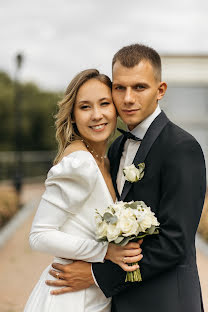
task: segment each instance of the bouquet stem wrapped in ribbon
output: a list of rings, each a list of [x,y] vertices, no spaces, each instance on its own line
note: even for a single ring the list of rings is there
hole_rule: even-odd
[[[142,201],[138,201],[124,202],[120,201],[107,207],[105,211],[101,213],[97,210],[95,218],[96,220],[96,233],[98,241],[107,241],[119,245],[124,246],[130,241],[137,241],[142,238],[148,235],[158,234],[159,232],[158,227],[159,223],[155,215],[147,205]],[[142,281],[141,273],[139,268],[132,272],[127,272],[125,281],[128,282]],[[133,265],[137,263],[135,263],[128,265]]]

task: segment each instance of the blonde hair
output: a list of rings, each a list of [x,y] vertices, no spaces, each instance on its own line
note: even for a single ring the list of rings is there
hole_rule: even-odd
[[[58,102],[58,108],[59,108],[58,112],[55,116],[56,122],[55,120],[56,132],[56,139],[58,143],[58,152],[54,160],[54,165],[58,163],[62,156],[66,147],[74,141],[74,140],[81,139],[78,130],[74,121],[73,120],[73,111],[76,98],[78,92],[80,87],[86,82],[91,79],[96,79],[103,83],[111,89],[112,85],[110,78],[104,74],[100,74],[98,70],[94,69],[88,69],[81,72],[75,76],[69,84],[62,100]]]

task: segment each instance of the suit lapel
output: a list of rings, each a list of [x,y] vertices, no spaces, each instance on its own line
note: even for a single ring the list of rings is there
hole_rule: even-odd
[[[155,141],[163,129],[169,121],[169,120],[163,111],[155,118],[155,119],[150,126],[147,131],[136,154],[134,159],[133,164],[137,167],[138,164],[144,162],[146,157],[152,146]],[[124,200],[128,193],[133,183],[126,181],[124,185],[120,200],[124,201]]]
[[[125,138],[122,134],[118,139],[117,145],[116,146],[116,150],[114,151],[113,160],[112,162],[111,160],[111,173],[113,185],[116,193],[117,199],[121,198],[117,188],[117,182],[116,184],[118,169],[119,171],[120,160],[123,150],[126,139]]]

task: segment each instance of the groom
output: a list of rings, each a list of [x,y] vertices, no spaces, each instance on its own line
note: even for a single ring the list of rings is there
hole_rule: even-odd
[[[109,261],[92,264],[92,270],[96,282],[107,297],[112,296],[112,312],[135,312],[139,311],[148,312],[198,312],[203,311],[201,292],[196,263],[195,236],[202,210],[206,189],[204,157],[200,145],[192,136],[172,123],[158,106],[158,102],[164,95],[167,87],[166,83],[161,81],[161,62],[160,57],[156,51],[144,45],[134,44],[123,48],[116,53],[113,59],[113,99],[119,114],[131,133],[142,140],[141,142],[130,139],[124,134],[117,138],[110,148],[109,155],[113,183],[119,200],[125,201],[142,200],[154,211],[160,223],[160,235],[145,237],[142,246],[143,259],[139,263],[143,282],[135,283],[125,283],[125,273],[120,267]],[[63,271],[63,280],[47,281],[48,285],[65,286],[54,293],[58,294],[86,288],[94,283],[90,264],[78,261],[66,266],[55,264],[54,268]],[[146,163],[144,176],[140,181],[133,183],[125,181],[123,174],[123,168],[133,163],[136,167],[142,162]],[[51,270],[51,275],[55,276],[55,271]]]

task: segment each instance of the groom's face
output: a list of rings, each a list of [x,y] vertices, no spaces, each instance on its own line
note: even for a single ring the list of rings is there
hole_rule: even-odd
[[[131,68],[124,67],[118,60],[113,67],[113,83],[112,94],[115,105],[117,109],[118,113],[122,119],[127,125],[130,130],[134,128],[141,122],[154,112],[155,108],[156,110],[158,100],[161,99],[165,92],[166,88],[166,84],[158,79],[154,70],[152,66],[149,61],[144,60],[135,66]]]

